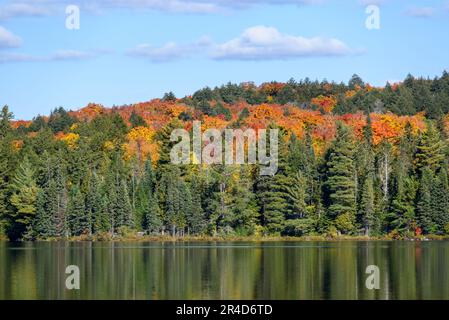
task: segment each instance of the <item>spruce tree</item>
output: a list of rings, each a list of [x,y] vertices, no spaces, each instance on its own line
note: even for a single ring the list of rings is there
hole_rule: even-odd
[[[203,190],[200,182],[198,177],[194,176],[190,184],[191,196],[192,202],[191,209],[186,215],[186,220],[188,228],[188,234],[200,234],[204,232],[205,228],[205,220],[204,211],[202,207],[202,201],[201,197]]]
[[[278,170],[274,176],[258,176],[256,182],[255,190],[257,197],[257,203],[260,209],[261,224],[265,228],[265,232],[269,234],[279,234],[284,228],[285,218],[289,213],[289,197],[287,188],[291,185],[291,180],[288,176],[289,169],[288,158],[288,145],[285,140],[286,136],[285,132],[281,131],[279,136],[278,159]],[[266,148],[269,148],[268,143]]]
[[[47,188],[43,189],[40,189],[37,195],[36,204],[36,215],[33,228],[37,239],[48,239],[57,236],[55,223],[54,222],[54,218],[52,214],[51,208],[49,208],[50,199],[47,197],[49,196]]]
[[[11,211],[10,215],[14,224],[13,229],[14,237],[32,237],[32,222],[36,212],[36,198],[39,189],[34,178],[34,172],[28,159],[29,158],[25,158],[18,168],[13,178],[11,186],[12,194],[10,198],[10,203],[15,208]]]
[[[353,152],[354,144],[352,135],[347,127],[339,123],[337,129],[337,134],[334,142],[327,154],[326,159],[325,186],[325,191],[327,195],[328,203],[328,214],[335,222],[340,231],[344,233],[350,233],[354,231],[355,227],[356,196],[355,191],[355,170],[353,158]]]
[[[8,214],[9,210],[8,209],[8,182],[9,170],[6,156],[3,152],[3,142],[0,142],[0,149],[1,147],[0,156],[0,238],[6,236],[6,232],[8,221]]]
[[[362,225],[365,231],[365,233],[368,237],[374,231],[375,234],[379,229],[379,221],[376,215],[375,209],[375,205],[374,188],[374,183],[373,174],[369,173],[365,179],[362,186],[362,191],[360,201],[360,214],[362,217]]]
[[[104,195],[102,189],[102,185],[101,178],[94,172],[90,178],[89,183],[87,190],[85,205],[86,213],[90,218],[92,222],[92,226],[91,228],[93,233],[105,232],[109,231],[110,227],[110,223],[106,212],[104,203],[105,203]]]
[[[9,110],[9,108],[6,104],[2,109],[0,113],[0,139],[4,139],[6,137],[10,134],[12,130],[11,125],[11,120],[13,119],[13,115]]]
[[[133,228],[134,226],[134,218],[132,212],[132,208],[127,185],[126,181],[123,179],[121,179],[117,194],[117,208],[115,220],[118,226],[125,226]]]
[[[231,189],[231,205],[232,217],[233,219],[231,225],[234,230],[240,235],[250,235],[255,233],[259,217],[259,209],[257,206],[257,202],[253,190],[253,184],[251,180],[251,172],[249,168],[242,167],[240,168],[235,168],[234,178],[230,179]]]
[[[160,233],[162,229],[161,210],[159,206],[158,202],[154,194],[150,194],[148,198],[148,202],[147,209],[145,213],[145,228],[149,234],[158,234]]]
[[[391,231],[396,231],[402,234],[415,231],[412,230],[415,219],[416,219],[415,200],[416,195],[419,184],[413,175],[407,170],[407,166],[401,161],[397,161],[394,166],[392,180],[392,189],[391,193],[393,194],[389,210],[385,218],[388,225],[387,229]]]
[[[156,182],[156,178],[155,173],[152,166],[151,160],[147,160],[145,163],[144,173],[138,184],[137,189],[137,202],[135,205],[135,219],[136,227],[141,227],[145,228],[145,221],[149,208],[150,201],[154,198],[154,193]]]
[[[436,232],[440,234],[444,232],[446,226],[449,221],[449,197],[448,176],[446,170],[441,170],[439,174],[434,178],[434,182],[431,189],[431,213],[432,219],[434,223]]]
[[[374,178],[375,179],[374,157],[373,144],[373,135],[370,114],[367,117],[367,124],[364,128],[363,133],[363,139],[358,149],[358,153],[356,157],[358,170],[358,181],[360,181],[360,187],[358,188],[360,191],[358,213],[360,223],[364,231],[365,235],[369,236],[372,232],[377,233],[380,227],[380,222],[376,214],[375,205]]]
[[[434,181],[432,171],[429,167],[425,167],[422,171],[419,187],[417,195],[417,218],[419,226],[423,229],[424,233],[434,233],[436,230],[436,225],[432,218],[432,206],[433,208],[432,199],[432,192],[433,188],[432,185]]]
[[[415,158],[416,167],[420,171],[427,167],[435,173],[440,169],[442,165],[445,158],[445,147],[444,143],[441,139],[439,134],[434,124],[429,122],[426,132],[422,136],[418,143]]]
[[[90,220],[88,215],[85,209],[85,203],[84,198],[80,190],[79,186],[75,185],[71,189],[69,195],[69,200],[67,210],[67,217],[68,227],[70,231],[70,236],[78,236],[84,234],[88,234],[90,231]]]

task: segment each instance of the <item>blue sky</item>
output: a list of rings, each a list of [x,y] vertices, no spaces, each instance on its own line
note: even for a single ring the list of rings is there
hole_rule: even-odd
[[[292,77],[298,80],[304,78],[347,81],[354,72],[371,84],[384,85],[386,81],[396,81],[404,78],[409,72],[417,76],[434,77],[449,67],[449,44],[447,40],[449,28],[449,1],[352,0],[118,0],[80,1],[76,0],[0,0],[0,105],[8,104],[18,119],[29,119],[38,114],[47,114],[56,107],[62,106],[68,109],[79,109],[91,101],[109,106],[146,101],[170,91],[181,97],[205,86],[215,86],[231,82],[253,81],[257,84],[267,81],[286,81]],[[69,3],[80,7],[80,30],[66,29],[66,7]],[[369,29],[364,25],[368,15],[365,11],[369,4],[378,5],[380,16],[380,29]]]

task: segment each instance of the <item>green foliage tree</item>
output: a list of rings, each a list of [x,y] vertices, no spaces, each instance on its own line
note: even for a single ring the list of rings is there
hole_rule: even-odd
[[[10,202],[14,209],[9,213],[14,224],[14,231],[13,238],[18,238],[22,237],[26,238],[32,236],[32,224],[33,218],[36,213],[36,202],[37,194],[39,189],[34,178],[34,172],[28,159],[29,158],[25,158],[18,168],[13,178],[11,185],[12,194],[10,198]]]
[[[353,138],[347,127],[339,123],[337,129],[337,134],[335,140],[326,157],[326,174],[325,191],[327,195],[328,203],[328,213],[331,218],[336,219],[343,215],[338,221],[340,226],[342,226],[341,232],[349,233],[354,231],[356,204],[355,175],[355,170],[353,158],[353,149],[354,145]]]
[[[140,115],[135,112],[132,112],[130,116],[129,121],[131,124],[132,128],[134,128],[140,126],[146,126],[146,121]]]
[[[88,213],[85,209],[85,203],[84,198],[80,190],[79,186],[75,185],[71,189],[69,193],[69,198],[67,210],[67,216],[68,228],[71,236],[78,236],[84,234],[91,234],[91,217],[86,213]]]

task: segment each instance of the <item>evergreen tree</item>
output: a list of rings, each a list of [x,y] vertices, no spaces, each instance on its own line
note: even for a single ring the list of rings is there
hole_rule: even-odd
[[[11,171],[10,160],[14,153],[11,147],[11,136],[12,130],[10,122],[13,116],[6,105],[2,109],[0,115],[0,238],[6,237],[6,231],[8,227],[8,217],[10,213],[8,207],[9,187]]]
[[[128,187],[126,182],[123,178],[118,186],[117,193],[116,213],[115,220],[117,226],[121,226],[134,227],[134,219],[132,213],[132,208],[129,196]]]
[[[106,232],[111,229],[110,222],[106,213],[105,206],[105,198],[104,194],[102,190],[102,183],[97,173],[93,173],[90,179],[87,191],[85,204],[86,214],[90,218],[92,222],[91,231],[94,233]]]
[[[74,114],[57,107],[49,117],[37,116],[30,124],[12,123],[13,115],[5,105],[0,112],[0,239],[6,235],[13,240],[60,238],[85,234],[102,236],[105,232],[124,235],[129,231],[144,231],[152,235],[169,233],[175,236],[208,234],[227,235],[276,234],[298,236],[336,232],[350,234],[362,233],[372,236],[390,233],[392,237],[413,236],[421,227],[425,234],[443,234],[449,231],[448,142],[448,119],[442,115],[449,112],[449,76],[447,72],[434,79],[416,78],[410,75],[401,83],[386,86],[382,89],[370,87],[354,74],[349,84],[302,80],[298,82],[291,80],[287,84],[267,83],[257,86],[251,83],[237,85],[230,83],[220,87],[202,89],[182,99],[184,112],[157,131],[154,141],[144,141],[137,157],[133,152],[128,135],[130,127],[146,125],[142,116],[128,106],[107,111],[95,104]],[[213,117],[221,124],[225,119],[230,127],[254,125],[247,122],[254,117],[256,127],[273,120],[268,129],[276,128],[276,123],[284,125],[279,143],[278,170],[274,176],[259,176],[258,165],[172,165],[169,154],[176,142],[169,141],[173,129],[189,127],[191,119],[203,119],[215,125]],[[334,113],[359,112],[373,112],[373,126],[369,115],[361,136],[357,122],[360,116],[345,115],[341,118],[349,125],[338,124],[336,138],[331,144],[320,140],[332,131],[331,117],[300,111],[294,108],[310,109],[312,99],[320,96],[338,98]],[[236,104],[243,102],[256,105],[267,101],[286,104],[260,115],[258,106],[245,107]],[[168,113],[154,109],[152,131],[168,120]],[[398,118],[391,114],[379,115],[388,111],[403,114],[425,113],[427,129],[422,130],[422,117]],[[163,105],[182,108],[173,94],[166,94]],[[158,158],[154,167],[149,159],[142,168],[142,158]],[[304,129],[299,139],[294,133]]]
[[[205,228],[205,220],[204,211],[202,207],[202,201],[201,196],[203,192],[202,187],[200,181],[198,177],[194,177],[190,184],[191,196],[192,201],[191,210],[186,213],[186,220],[188,228],[188,234],[200,234],[204,232]]]
[[[212,167],[208,172],[211,177],[208,187],[209,200],[206,208],[209,226],[209,231],[214,237],[218,233],[225,235],[233,232],[232,227],[235,220],[234,212],[232,209],[233,200],[232,193],[232,187],[230,178],[234,171],[230,166],[217,165]]]
[[[362,224],[364,228],[366,235],[371,235],[373,230],[375,233],[379,231],[379,221],[375,213],[375,205],[374,200],[375,202],[374,191],[374,185],[373,176],[370,172],[367,177],[366,177],[362,186],[362,192],[360,202],[360,213],[362,216]]]
[[[192,205],[184,203],[185,197],[181,193],[185,190],[183,181],[181,181],[179,177],[180,173],[179,168],[174,167],[172,171],[163,173],[161,177],[161,182],[160,187],[158,190],[159,199],[165,215],[164,218],[164,222],[172,236],[175,236],[178,232],[182,233],[182,229],[184,226],[185,219],[184,214],[185,216],[184,205],[188,208]]]
[[[155,195],[151,194],[148,198],[148,202],[147,209],[145,213],[145,228],[149,234],[158,234],[161,232],[163,225],[162,226],[161,214],[161,210]]]
[[[68,227],[70,231],[70,236],[77,236],[90,233],[90,218],[87,213],[85,209],[85,202],[82,194],[80,190],[79,186],[76,185],[71,188],[69,195],[69,200],[67,210],[67,217]]]
[[[259,209],[257,206],[257,201],[253,191],[253,187],[251,179],[251,173],[249,169],[241,167],[235,175],[235,180],[231,180],[231,196],[232,200],[231,207],[233,220],[231,226],[240,235],[250,235],[255,233],[259,217]]]
[[[13,118],[13,114],[9,111],[9,108],[6,104],[2,109],[0,115],[0,139],[4,139],[7,135],[11,133],[12,129],[11,127],[11,123],[10,123]]]
[[[32,236],[32,224],[33,218],[36,213],[36,198],[39,189],[34,178],[34,172],[28,159],[29,158],[25,158],[18,168],[13,178],[11,186],[12,194],[9,201],[14,208],[10,214],[14,224],[12,238],[27,237]]]
[[[391,231],[397,231],[401,234],[411,232],[414,224],[416,212],[415,207],[415,199],[418,187],[418,183],[414,176],[411,175],[401,161],[397,161],[394,167],[392,187],[392,198],[389,211],[386,215],[387,229]]]
[[[10,175],[9,171],[8,160],[7,162],[8,156],[4,153],[9,151],[10,148],[5,148],[5,144],[6,143],[0,142],[0,239],[6,235],[6,231],[8,222],[8,218],[9,212],[8,203],[9,189],[8,191],[9,175]]]
[[[426,167],[430,168],[434,172],[440,169],[446,155],[444,142],[442,141],[438,132],[433,123],[429,123],[426,132],[422,136],[418,144],[415,156],[415,160],[417,169],[421,170]]]
[[[48,194],[46,189],[39,189],[37,196],[36,203],[36,215],[33,228],[37,239],[48,239],[56,236],[56,229],[53,217],[49,207],[50,199],[48,198],[49,194]]]
[[[440,234],[444,232],[446,226],[449,221],[449,197],[448,176],[446,170],[441,170],[439,174],[434,178],[434,182],[431,189],[431,199],[432,211],[431,213],[435,228],[435,232]]]
[[[432,192],[433,176],[432,172],[430,168],[425,167],[422,172],[420,183],[417,195],[417,217],[419,225],[425,233],[434,233],[436,230],[436,226],[432,218],[432,206],[433,208],[432,199]]]
[[[162,97],[162,101],[169,102],[174,102],[176,101],[176,97],[174,93],[171,91],[169,92],[164,94],[163,99]]]
[[[280,132],[279,140],[278,163],[278,170],[274,176],[258,176],[255,189],[256,191],[258,205],[260,209],[262,226],[264,226],[267,234],[279,234],[284,228],[285,218],[289,213],[289,202],[288,188],[291,184],[291,179],[287,176],[290,169],[288,165],[288,145],[285,141],[285,133]],[[268,143],[266,148],[269,148]]]
[[[358,212],[360,223],[364,230],[365,234],[369,236],[372,232],[376,233],[380,231],[380,222],[375,211],[375,203],[374,180],[375,176],[373,142],[373,135],[370,116],[368,114],[367,119],[367,124],[364,129],[364,135],[363,140],[358,149],[357,163],[358,181],[361,181],[360,185],[359,208]]]
[[[130,116],[129,121],[131,124],[132,128],[138,127],[139,126],[146,126],[146,121],[140,115],[133,111]]]
[[[293,218],[294,219],[299,218],[303,218],[307,215],[306,200],[306,193],[305,195],[307,185],[306,180],[304,176],[300,170],[292,178],[292,184],[286,188],[288,193],[290,208],[290,214],[289,218]]]
[[[355,187],[355,170],[353,158],[353,138],[348,128],[339,122],[337,129],[337,136],[326,157],[326,174],[325,191],[327,195],[328,203],[328,213],[331,218],[335,219],[335,222],[340,231],[344,233],[349,233],[354,231],[355,225],[356,198]]]

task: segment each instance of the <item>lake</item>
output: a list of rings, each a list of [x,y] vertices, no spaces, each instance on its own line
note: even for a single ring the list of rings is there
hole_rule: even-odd
[[[14,243],[0,242],[0,299],[253,299],[449,299],[449,241],[433,241],[421,242],[399,241],[271,242],[152,242],[148,243],[112,242],[58,242]],[[67,290],[65,268],[70,265],[78,266],[80,273],[80,290]],[[379,289],[369,290],[365,284],[367,278],[366,267],[373,264],[379,268]]]

